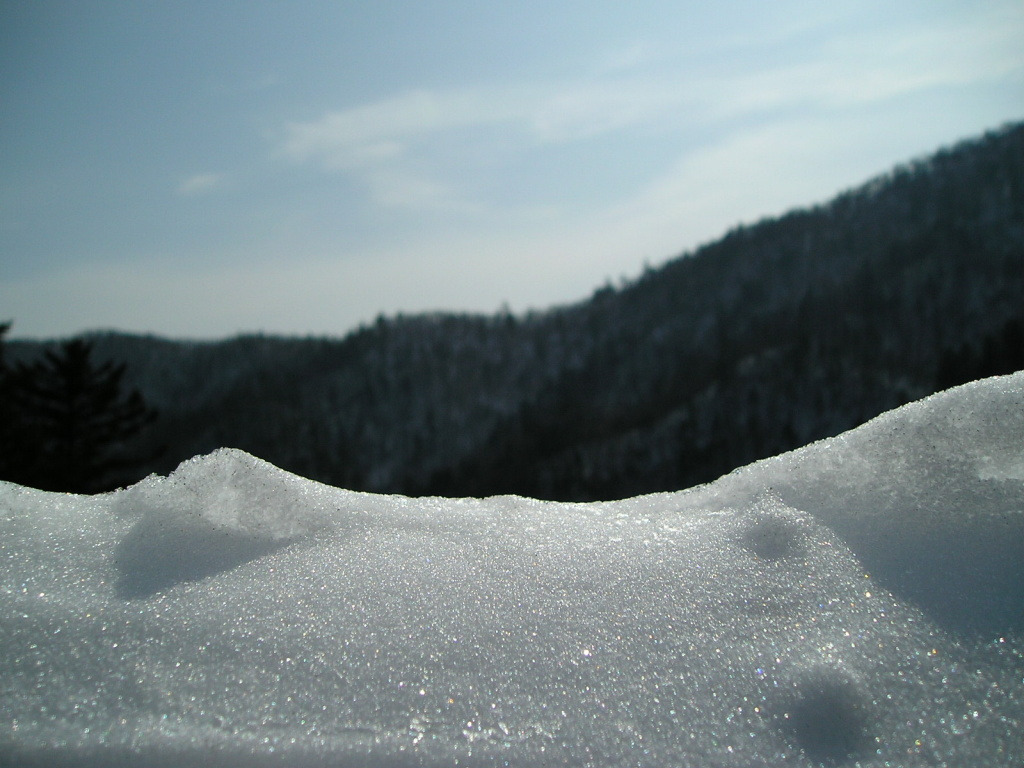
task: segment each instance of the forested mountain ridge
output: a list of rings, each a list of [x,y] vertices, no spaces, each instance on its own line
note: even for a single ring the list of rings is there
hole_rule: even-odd
[[[1024,128],[1019,126],[898,169],[822,206],[733,231],[724,238],[647,275],[625,290],[596,297],[589,307],[604,329],[582,368],[567,373],[505,433],[506,450],[485,452],[452,485],[459,488],[480,478],[487,491],[506,489],[584,499],[679,487],[711,479],[733,467],[848,429],[881,412],[955,382],[947,361],[959,350],[1010,337],[1021,327],[1024,288]],[[1024,365],[1018,345],[1015,365]],[[963,379],[981,371],[961,370]]]
[[[898,168],[825,204],[736,229],[618,289],[605,287],[581,304],[526,316],[421,315],[380,320],[341,339],[244,337],[206,344],[116,334],[91,334],[97,356],[127,362],[126,381],[162,412],[146,439],[167,448],[153,470],[166,471],[185,458],[224,445],[239,447],[304,476],[351,488],[391,492],[472,495],[512,492],[547,498],[594,499],[684,487],[713,478],[739,465],[851,428],[887,409],[961,381],[1024,367],[1024,124],[1016,124]],[[11,341],[9,357],[32,357],[44,344]]]

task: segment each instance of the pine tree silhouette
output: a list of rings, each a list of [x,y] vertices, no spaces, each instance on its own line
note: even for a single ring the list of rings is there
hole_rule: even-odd
[[[11,326],[10,322],[0,323],[0,479],[9,479],[11,475],[11,465],[14,453],[14,438],[15,434],[13,412],[10,401],[7,370],[4,354],[4,338]]]
[[[43,490],[88,493],[111,490],[130,468],[150,458],[130,454],[126,443],[156,418],[156,412],[147,406],[138,392],[122,393],[122,380],[126,365],[107,362],[96,365],[91,361],[92,344],[80,339],[66,342],[32,363],[18,362],[4,374],[3,399],[10,417],[7,429],[10,433],[0,464],[6,479]]]

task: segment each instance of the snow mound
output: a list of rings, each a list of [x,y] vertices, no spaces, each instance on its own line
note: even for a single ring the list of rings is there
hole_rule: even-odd
[[[902,598],[924,609],[932,620],[958,634],[993,637],[1006,632],[1024,633],[1024,373],[943,392],[879,417],[845,435],[746,467],[693,495],[693,502],[708,509],[725,502],[738,503],[768,486],[787,503],[807,511],[838,534],[851,547],[868,570]]]
[[[520,498],[416,499],[353,493],[302,480],[240,451],[221,450],[115,494],[81,498],[0,484],[0,765],[321,766],[335,765],[852,766],[1012,765],[1024,762],[1024,596],[1021,592],[1024,500],[1024,373],[964,386],[887,414],[851,433],[738,471],[706,487],[603,504],[559,504]]]
[[[281,547],[310,535],[326,524],[323,508],[318,502],[317,486],[240,451],[224,449],[185,462],[167,478],[152,476],[115,496],[112,507],[116,515],[138,519],[117,546],[114,559],[119,570],[118,589],[123,597],[143,597],[182,581],[198,580],[268,554]]]

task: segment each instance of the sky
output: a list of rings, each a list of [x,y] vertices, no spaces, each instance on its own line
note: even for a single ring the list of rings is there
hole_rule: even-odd
[[[0,320],[13,320],[12,337],[62,337],[86,330],[115,329],[184,338],[221,338],[244,332],[339,336],[383,313],[528,311],[579,301],[607,282],[617,283],[724,234],[731,227],[825,200],[904,162],[1024,116],[1024,4],[1017,0],[937,0],[633,2],[554,0],[483,4],[477,0],[282,2],[260,0],[0,2]]]

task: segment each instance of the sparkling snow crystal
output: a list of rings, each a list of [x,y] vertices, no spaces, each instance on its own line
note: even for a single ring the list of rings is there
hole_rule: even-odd
[[[1024,373],[967,385],[891,412],[850,433],[738,471],[706,487],[603,504],[557,504],[510,496],[480,500],[390,497],[349,492],[303,480],[239,451],[223,449],[116,493],[92,497],[51,494],[0,483],[0,765],[318,766],[338,765],[845,766],[986,766],[1024,763]]]

